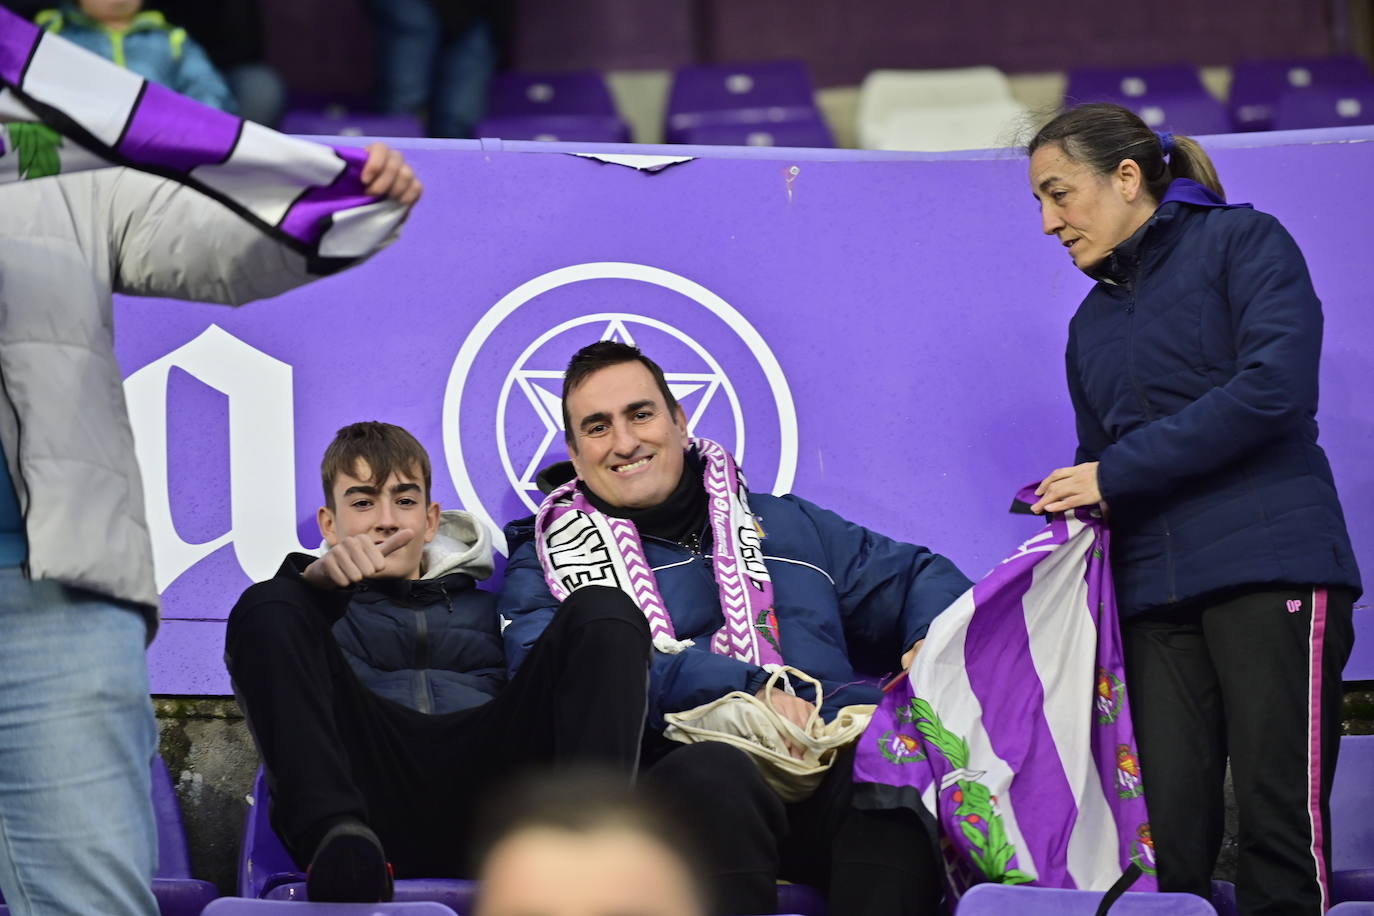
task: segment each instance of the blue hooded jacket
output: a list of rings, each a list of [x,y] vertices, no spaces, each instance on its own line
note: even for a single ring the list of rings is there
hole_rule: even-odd
[[[1076,462],[1098,461],[1099,490],[1110,508],[1113,568],[1120,614],[1128,616],[1215,592],[1241,587],[1291,585],[1360,587],[1359,576],[1326,454],[1318,444],[1317,407],[1322,315],[1302,254],[1276,218],[1242,205],[1229,205],[1190,179],[1176,179],[1151,219],[1093,272],[1098,280],[1071,321],[1066,364],[1079,441]]]
[[[900,655],[925,634],[932,619],[972,585],[951,561],[920,546],[895,541],[852,523],[799,497],[750,493],[748,502],[764,534],[762,546],[773,586],[783,660],[821,680],[825,693],[822,713],[828,720],[844,705],[878,702],[879,689],[856,672],[898,671]],[[648,722],[651,729],[663,729],[663,713],[687,710],[739,689],[753,694],[768,680],[761,667],[709,652],[710,638],[724,623],[712,567],[712,544],[708,523],[699,553],[671,541],[646,536],[641,539],[678,638],[693,640],[695,645],[677,654],[653,653]],[[534,518],[512,522],[505,530],[511,555],[497,609],[510,623],[503,629],[510,672],[515,672],[558,608],[546,584],[534,543]]]
[[[129,70],[144,78],[209,106],[233,113],[237,110],[236,102],[227,84],[202,47],[181,28],[169,24],[160,12],[149,10],[138,13],[129,27],[121,31],[108,28],[85,14],[73,3],[64,3],[60,8],[42,11],[35,19],[40,26]]]

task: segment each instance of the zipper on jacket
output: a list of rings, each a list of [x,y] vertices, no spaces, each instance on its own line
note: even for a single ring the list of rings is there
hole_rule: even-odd
[[[416,647],[415,654],[416,676],[416,706],[419,712],[433,713],[433,704],[430,694],[430,687],[428,673],[429,638],[427,618],[424,608],[419,608],[414,611],[416,615]]]

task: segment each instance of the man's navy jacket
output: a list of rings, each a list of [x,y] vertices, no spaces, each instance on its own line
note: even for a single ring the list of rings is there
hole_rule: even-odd
[[[828,719],[843,705],[878,702],[879,689],[855,670],[877,673],[897,671],[901,654],[925,634],[932,619],[972,585],[951,561],[920,546],[895,541],[859,526],[798,497],[750,493],[748,502],[764,534],[761,544],[772,583],[784,662],[821,680],[825,692],[823,713]],[[695,645],[677,654],[654,652],[649,703],[649,727],[662,729],[664,713],[686,710],[714,700],[735,689],[755,693],[768,678],[760,667],[709,652],[710,637],[724,624],[711,563],[709,524],[700,554],[673,542],[646,536],[641,539],[678,638],[695,640]],[[505,528],[511,556],[497,610],[510,621],[504,632],[509,669],[513,674],[552,618],[557,605],[546,584],[533,540],[533,518],[525,518]]]

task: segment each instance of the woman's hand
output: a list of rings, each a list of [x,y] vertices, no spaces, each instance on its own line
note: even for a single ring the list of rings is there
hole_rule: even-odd
[[[1102,500],[1097,481],[1098,462],[1088,462],[1071,467],[1054,470],[1036,487],[1035,494],[1041,498],[1030,508],[1034,513],[1057,512],[1083,506],[1100,505],[1105,511],[1106,507]]]

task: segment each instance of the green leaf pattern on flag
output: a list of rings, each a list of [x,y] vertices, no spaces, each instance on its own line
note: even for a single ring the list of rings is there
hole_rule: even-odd
[[[1002,816],[997,812],[995,798],[988,787],[971,778],[963,778],[954,783],[952,799],[957,806],[954,813],[964,838],[970,846],[969,854],[973,862],[990,881],[1005,884],[1023,884],[1033,880],[1033,876],[1009,865],[1016,851],[1006,832]],[[969,761],[969,751],[967,741],[946,728],[930,703],[918,697],[913,699],[908,709],[901,710],[898,717],[903,723],[914,723],[926,742],[940,752],[956,771],[966,769]]]
[[[18,172],[20,179],[35,179],[60,174],[61,166],[58,150],[62,145],[62,138],[55,130],[43,124],[18,122],[7,125],[10,142],[19,155]]]

